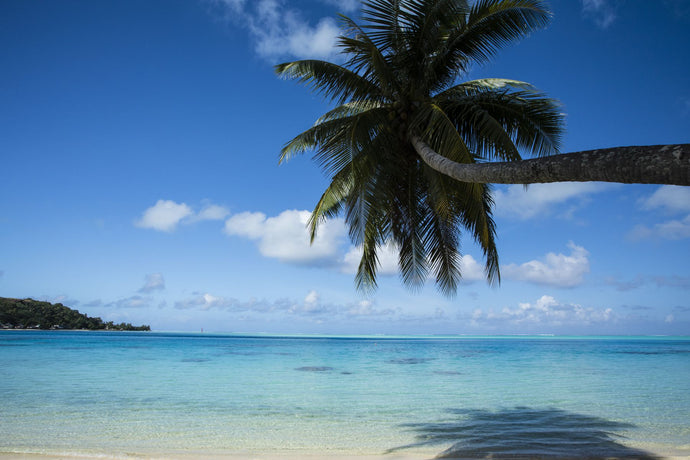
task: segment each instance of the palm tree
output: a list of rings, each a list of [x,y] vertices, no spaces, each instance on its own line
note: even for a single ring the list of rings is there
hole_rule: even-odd
[[[485,253],[485,272],[490,283],[500,281],[490,183],[520,183],[603,180],[622,182],[690,182],[690,149],[686,146],[651,149],[656,156],[665,155],[660,170],[674,179],[652,177],[650,166],[639,167],[640,155],[627,163],[608,151],[550,156],[558,151],[563,128],[563,117],[558,102],[545,96],[528,83],[505,79],[485,79],[460,82],[472,65],[489,61],[501,47],[547,25],[551,14],[540,0],[480,0],[470,6],[466,0],[366,0],[362,6],[362,26],[342,15],[345,32],[339,38],[339,46],[347,60],[343,65],[317,60],[303,60],[276,65],[276,71],[281,77],[298,79],[338,105],[285,145],[281,153],[281,162],[310,149],[332,181],[312,212],[310,223],[311,237],[315,237],[320,222],[343,212],[353,242],[364,250],[356,276],[356,285],[364,290],[376,287],[377,250],[390,242],[399,250],[399,267],[405,285],[418,288],[432,272],[442,293],[453,294],[461,277],[459,252],[460,228],[466,228]],[[522,161],[521,149],[536,159]],[[632,177],[631,170],[643,170],[642,176]],[[601,167],[608,158],[616,167]],[[668,166],[672,159],[681,166]],[[622,174],[614,175],[610,170],[621,170]]]

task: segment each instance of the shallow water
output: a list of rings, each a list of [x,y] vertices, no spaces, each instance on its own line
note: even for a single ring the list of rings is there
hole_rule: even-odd
[[[690,455],[690,338],[627,338],[491,337],[409,338],[257,337],[203,334],[84,332],[0,331],[0,452],[146,453],[157,452],[324,452],[362,454],[418,452],[468,457],[521,455],[644,458],[646,454]]]

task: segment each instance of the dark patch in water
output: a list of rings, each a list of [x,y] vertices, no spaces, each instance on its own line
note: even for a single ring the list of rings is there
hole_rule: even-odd
[[[663,350],[661,351],[619,351],[616,353],[623,354],[646,355],[662,355],[685,354],[689,354],[690,350]]]
[[[332,371],[333,369],[332,367],[324,366],[303,366],[305,367],[301,367],[294,369],[299,371],[314,372],[323,372]]]
[[[257,356],[263,355],[267,354],[263,352],[247,351],[227,351],[223,353],[226,355],[247,356]]]
[[[201,358],[184,358],[186,359],[182,359],[181,362],[192,362],[197,363],[210,361],[209,359]]]
[[[386,361],[387,363],[392,364],[405,364],[403,365],[412,364],[420,364],[432,361],[432,359],[426,358],[403,358],[399,359],[393,359]]]
[[[457,371],[433,371],[434,374],[441,375],[462,375],[462,373]]]
[[[340,373],[343,375],[352,375],[352,372],[344,371]]]

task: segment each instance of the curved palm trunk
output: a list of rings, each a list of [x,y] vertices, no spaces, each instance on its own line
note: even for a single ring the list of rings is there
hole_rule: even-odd
[[[527,184],[533,183],[602,181],[607,182],[651,184],[690,185],[690,144],[618,147],[577,152],[514,162],[500,162],[476,164],[463,164],[454,162],[437,153],[416,135],[410,139],[416,151],[427,165],[440,172],[459,181],[477,183]]]

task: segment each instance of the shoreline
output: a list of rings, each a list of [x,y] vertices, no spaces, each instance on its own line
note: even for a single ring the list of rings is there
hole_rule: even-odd
[[[144,451],[93,451],[74,449],[56,449],[43,452],[39,449],[22,449],[3,451],[0,447],[0,460],[172,460],[433,460],[444,452],[445,448],[426,448],[413,448],[390,452],[377,452],[334,450],[327,449],[319,450],[303,449],[232,450]],[[690,446],[658,445],[639,447],[643,458],[659,460],[690,460]],[[457,460],[474,460],[478,458],[514,458],[509,454],[503,457],[500,452],[484,452],[481,457],[458,457]],[[600,456],[587,457],[593,460],[601,460],[619,457],[604,455],[600,452]],[[551,454],[545,454],[544,459],[555,460],[562,459]],[[524,455],[531,460],[538,460],[543,457],[529,455]],[[562,460],[572,460],[573,456],[563,456]],[[622,460],[628,457],[620,457]]]
[[[0,460],[130,460],[134,459],[141,460],[272,460],[427,460],[436,457],[439,452],[413,453],[369,454],[325,452],[291,452],[279,451],[251,452],[236,451],[207,453],[201,452],[175,453],[93,453],[71,452],[56,453],[14,452],[0,452]],[[690,457],[677,457],[672,460],[688,460]]]
[[[200,452],[180,453],[152,453],[148,454],[140,453],[83,453],[75,452],[53,453],[44,453],[0,452],[0,460],[138,460],[428,460],[436,458],[441,452],[422,454],[424,453],[359,454],[353,453],[315,452],[239,452],[233,451],[229,452],[204,453]],[[649,452],[650,457],[662,460],[690,460],[690,455],[677,455],[665,456]],[[528,456],[532,460],[537,460],[541,457]],[[547,456],[548,460],[559,460],[551,456]],[[572,459],[572,457],[563,457],[563,460]],[[474,460],[459,458],[456,460]],[[495,458],[492,456],[480,458]],[[498,459],[502,458],[499,453]],[[600,457],[602,459],[611,457]]]

